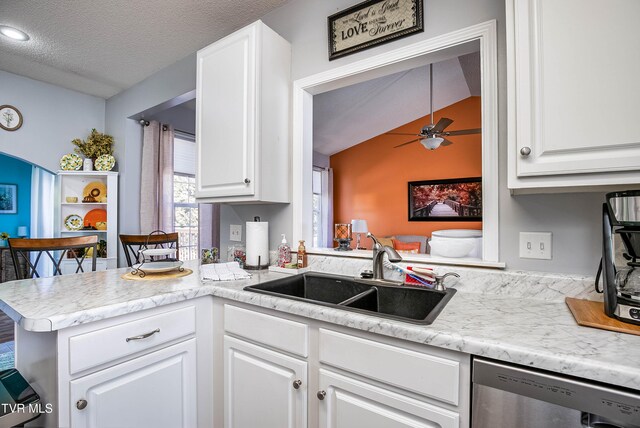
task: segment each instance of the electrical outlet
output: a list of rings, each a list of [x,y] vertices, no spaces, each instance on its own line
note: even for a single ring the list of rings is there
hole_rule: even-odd
[[[551,260],[552,258],[552,232],[520,232],[519,243],[519,258]]]
[[[242,225],[232,225],[234,224],[230,225],[230,241],[241,242],[242,240]]]

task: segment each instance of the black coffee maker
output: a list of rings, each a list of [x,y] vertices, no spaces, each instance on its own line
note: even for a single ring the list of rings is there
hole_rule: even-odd
[[[603,206],[603,241],[601,265],[596,278],[596,291],[604,293],[604,307],[606,315],[624,322],[640,325],[640,191],[610,192],[606,196],[606,202]],[[616,244],[621,242],[624,248],[616,266]],[[598,289],[598,284],[601,275],[603,285],[602,290]]]

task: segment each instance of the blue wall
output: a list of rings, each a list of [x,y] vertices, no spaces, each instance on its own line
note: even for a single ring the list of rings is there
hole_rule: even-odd
[[[30,233],[31,205],[31,182],[32,166],[28,163],[12,157],[0,154],[0,184],[17,184],[17,189],[18,205],[17,214],[0,214],[0,232],[7,232],[12,237],[17,237],[17,230],[18,226],[27,226]]]

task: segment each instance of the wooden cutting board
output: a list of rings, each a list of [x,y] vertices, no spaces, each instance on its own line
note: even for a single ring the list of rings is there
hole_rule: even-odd
[[[604,307],[603,302],[591,301],[567,297],[565,301],[578,324],[580,325],[618,332],[636,335],[640,335],[640,326],[623,322],[607,316],[604,312]]]

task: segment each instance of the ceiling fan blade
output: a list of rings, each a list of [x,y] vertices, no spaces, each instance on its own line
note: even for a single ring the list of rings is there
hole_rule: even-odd
[[[443,131],[454,121],[451,119],[442,117],[438,122],[435,126],[434,126],[432,131],[435,132],[439,133]]]
[[[444,132],[443,135],[448,136],[466,135],[475,134],[480,134],[481,132],[481,128],[476,128],[478,129],[473,129],[461,130]]]
[[[444,141],[439,145],[442,146],[448,146],[453,144],[453,142],[445,138],[444,137]]]
[[[415,136],[419,134],[413,133],[402,133],[388,132],[384,134],[387,135],[402,135]]]
[[[421,138],[419,138],[401,144],[394,147],[395,148],[397,148],[408,145],[421,140]]]

